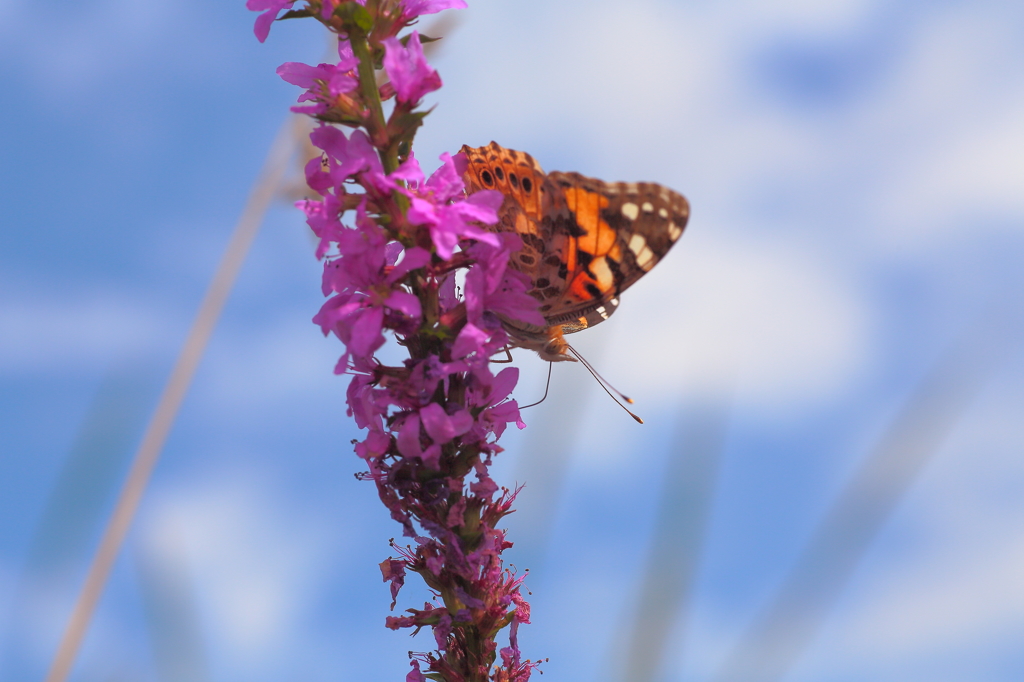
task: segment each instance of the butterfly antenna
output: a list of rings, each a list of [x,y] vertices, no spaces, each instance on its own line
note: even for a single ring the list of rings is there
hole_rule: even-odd
[[[629,404],[633,404],[634,400],[630,398],[617,389],[608,382],[577,350],[570,345],[566,344],[568,348],[573,354],[591,373],[601,384],[606,386],[623,400]]]
[[[632,417],[640,424],[644,423],[642,419],[627,408],[616,398],[616,394],[629,404],[633,404],[635,402],[613,386],[596,371],[591,364],[570,345],[566,344],[568,348],[572,353],[594,377],[610,397]]]
[[[552,367],[553,363],[549,361],[549,368],[545,390],[543,397],[540,400],[528,405],[519,408],[520,410],[526,408],[535,406],[543,402],[547,398],[549,389],[552,371]]]

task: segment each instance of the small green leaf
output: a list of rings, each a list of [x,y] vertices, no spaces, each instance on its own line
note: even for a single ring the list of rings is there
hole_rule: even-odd
[[[419,37],[421,45],[430,43],[438,41],[442,39],[442,37],[431,37],[421,34],[420,33]],[[411,37],[411,33],[400,38],[399,40],[403,47],[408,47],[408,42]]]
[[[373,18],[364,6],[352,0],[337,7],[334,14],[346,22],[350,22],[363,31],[368,33],[373,28],[374,22]]]
[[[277,19],[279,21],[287,19],[303,18],[315,16],[308,8],[304,9],[292,10],[288,11]]]

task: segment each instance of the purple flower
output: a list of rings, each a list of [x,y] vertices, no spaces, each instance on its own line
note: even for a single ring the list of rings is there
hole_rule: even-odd
[[[403,456],[417,459],[422,461],[424,465],[433,470],[437,470],[441,451],[440,446],[435,443],[430,445],[425,449],[422,448],[420,427],[421,423],[420,415],[415,412],[406,416],[398,430],[396,442],[399,451]]]
[[[452,630],[452,616],[445,610],[439,617],[438,621],[434,628],[435,641],[439,650],[446,650],[448,647],[448,638],[451,634]]]
[[[280,11],[284,9],[290,9],[293,5],[295,0],[247,0],[246,5],[247,9],[254,11],[261,11],[263,12],[257,19],[254,26],[254,33],[260,43],[264,42],[268,36],[271,25],[277,18]]]
[[[348,179],[363,171],[371,171],[383,177],[383,169],[378,155],[364,132],[356,130],[348,139],[340,129],[327,125],[322,125],[311,132],[310,139],[313,145],[326,153],[329,168],[328,173],[331,183],[338,188]],[[307,164],[307,178],[311,168]]]
[[[471,238],[497,247],[502,244],[499,236],[483,229],[472,223],[493,224],[497,222],[497,211],[504,199],[498,191],[488,190],[476,192],[466,199],[452,202],[465,188],[458,174],[451,156],[445,152],[441,157],[442,165],[433,175],[414,192],[409,192],[411,206],[408,212],[409,221],[413,224],[427,225],[439,258],[450,259],[460,238]]]
[[[466,276],[466,300],[468,320],[476,322],[485,311],[540,326],[545,326],[546,322],[538,310],[539,302],[528,294],[529,280],[525,275],[507,267],[510,253],[522,247],[521,237],[512,233],[501,233],[499,245],[482,240],[468,249],[468,253],[477,261]],[[469,198],[478,196],[480,191]]]
[[[394,88],[399,101],[415,104],[426,94],[441,88],[441,80],[437,72],[428,65],[424,57],[418,33],[414,30],[409,37],[407,46],[403,47],[396,37],[387,38],[381,41],[385,45],[386,51],[383,61],[384,68]]]
[[[319,239],[316,254],[317,260],[322,259],[329,249],[331,243],[337,242],[343,238],[343,231],[346,229],[339,219],[340,203],[334,195],[325,195],[324,200],[304,200],[296,202],[296,206],[306,214],[307,223]],[[319,168],[319,159],[315,159],[315,160]]]
[[[440,445],[449,442],[455,438],[464,434],[473,426],[473,417],[464,409],[460,409],[449,415],[438,403],[430,403],[420,410],[420,418],[427,433],[434,442]]]
[[[459,333],[452,348],[452,357],[460,359],[475,353],[480,357],[489,358],[489,356],[486,352],[486,344],[491,338],[491,334],[477,327],[470,322],[467,322]]]
[[[381,562],[379,566],[383,577],[383,582],[390,582],[391,595],[393,599],[391,606],[393,610],[397,600],[397,596],[405,580],[405,568],[406,562],[403,560],[397,560],[389,558]]]
[[[459,9],[466,8],[467,4],[462,0],[404,0],[402,4],[402,18],[403,22],[410,21],[415,18],[422,15],[436,13],[448,9]]]
[[[512,545],[495,525],[510,512],[515,494],[499,487],[487,471],[502,448],[496,443],[510,422],[524,427],[512,392],[519,375],[514,367],[492,375],[489,360],[509,342],[502,322],[509,319],[544,325],[524,275],[508,268],[509,255],[523,245],[517,235],[493,231],[504,196],[495,191],[479,191],[467,197],[463,180],[466,157],[442,155],[440,167],[427,179],[409,145],[421,120],[417,104],[442,81],[425,60],[419,34],[397,37],[417,16],[465,6],[464,0],[391,0],[354,7],[348,0],[323,0],[310,6],[320,21],[338,35],[338,64],[284,63],[277,71],[284,80],[303,89],[297,110],[334,123],[317,126],[309,139],[322,153],[304,166],[307,184],[315,195],[297,203],[318,240],[315,256],[323,261],[322,290],[326,299],[314,319],[325,335],[335,334],[345,345],[334,371],[350,375],[346,393],[347,412],[366,435],[352,444],[365,470],[356,476],[376,485],[379,498],[415,545],[393,546],[399,554],[380,563],[382,579],[389,584],[393,609],[408,572],[420,574],[434,592],[435,602],[384,621],[389,629],[431,627],[437,651],[415,654],[405,682],[475,678],[490,671],[498,651],[494,634],[510,624],[510,646],[502,649],[492,678],[506,682],[525,682],[537,664],[520,660],[516,628],[529,620],[529,607],[520,593],[521,580],[503,566],[501,554]],[[355,53],[381,55],[388,80],[380,89],[382,99],[396,98],[389,119],[363,99]],[[254,29],[261,42],[281,12],[294,6],[292,0],[248,0],[248,8],[262,12]],[[410,355],[396,366],[384,365],[375,355],[390,332]],[[356,129],[344,133],[337,123]]]
[[[335,64],[323,63],[313,66],[297,62],[288,62],[278,67],[277,73],[283,80],[307,90],[299,97],[298,102],[312,101],[317,103],[306,107],[292,107],[292,111],[314,115],[322,114],[328,110],[339,96],[357,89],[358,81],[355,70],[360,62],[352,53],[351,46],[347,40],[338,40],[339,63]]]
[[[427,682],[427,678],[423,674],[420,669],[419,661],[413,659],[410,663],[413,669],[407,674],[406,682]]]
[[[325,294],[336,293],[324,303],[313,321],[321,326],[325,335],[333,331],[346,345],[346,354],[358,358],[369,358],[384,342],[383,329],[388,328],[415,328],[422,314],[420,301],[416,296],[402,289],[397,283],[402,271],[395,277],[392,266],[401,252],[387,243],[380,227],[365,215],[365,198],[357,209],[357,228],[337,230],[339,257],[328,261],[324,268],[323,289]],[[425,261],[422,249],[411,249],[405,272]],[[346,362],[340,364],[341,372],[346,368]]]

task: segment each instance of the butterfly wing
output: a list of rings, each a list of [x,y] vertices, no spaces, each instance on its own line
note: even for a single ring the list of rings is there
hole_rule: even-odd
[[[505,196],[495,230],[516,232],[523,240],[524,248],[512,256],[511,265],[531,277],[531,294],[541,302],[540,310],[549,325],[545,329],[506,319],[505,328],[532,347],[557,339],[561,345],[561,334],[579,331],[606,320],[616,309],[619,295],[661,260],[683,233],[690,213],[685,197],[655,183],[608,183],[574,173],[554,172],[546,175],[531,155],[504,148],[493,142],[487,147],[461,149],[469,161],[464,177],[469,192],[495,188]]]
[[[607,319],[618,306],[618,296],[660,261],[682,234],[689,216],[688,202],[682,195],[654,183],[608,183],[574,173],[552,172],[547,177],[565,203],[565,211],[556,211],[543,219],[552,221],[553,232],[567,235],[564,284],[548,310],[541,309],[551,324],[563,324],[563,331],[567,333],[581,330]]]

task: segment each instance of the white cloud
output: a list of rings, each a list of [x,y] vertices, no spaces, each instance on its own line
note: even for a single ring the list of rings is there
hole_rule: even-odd
[[[115,69],[127,62],[132,62],[152,51],[153,33],[168,29],[175,17],[175,3],[163,2],[136,3],[125,0],[107,0],[100,2],[31,11],[0,6],[0,13],[5,13],[8,39],[5,52],[14,52],[44,85],[38,90],[43,95],[54,90],[78,91],[109,75]]]
[[[1024,439],[1019,426],[1022,404],[1019,386],[1008,380],[971,403],[974,407],[955,421],[953,433],[915,483],[866,557],[802,665],[800,679],[823,679],[830,670],[865,671],[854,675],[860,679],[876,679],[878,669],[903,669],[900,679],[933,679],[919,673],[937,659],[967,662],[969,666],[1019,651],[1019,632],[1024,622],[1024,504],[1021,495],[1024,479],[1019,456]]]
[[[0,338],[0,372],[59,371],[91,369],[117,358],[131,357],[135,354],[151,354],[153,350],[166,347],[168,338],[179,338],[180,333],[171,334],[171,322],[152,307],[122,296],[100,292],[75,292],[60,297],[33,295],[12,298],[0,306],[0,326],[4,331]]]
[[[779,31],[798,32],[804,35],[825,35],[846,30],[855,25],[876,5],[868,0],[842,0],[824,3],[813,0],[786,0],[782,2],[765,3],[757,0],[748,0],[744,2],[737,2],[721,7],[723,13],[728,13],[738,25],[745,25],[761,34],[775,33]]]
[[[964,223],[976,219],[1015,217],[1017,226],[1024,222],[1024,111],[1024,84],[1007,65],[1020,62],[1020,40],[1001,16],[966,8],[935,16],[915,33],[907,56],[880,99],[865,107],[857,139],[891,140],[891,148],[883,151],[889,163],[878,160],[877,196],[869,223],[879,227],[869,232],[882,243],[904,248],[939,239],[950,240],[978,239],[976,229],[963,230]],[[1011,221],[987,221],[998,226]]]
[[[269,495],[265,486],[233,476],[234,483],[168,491],[156,494],[144,528],[144,545],[157,561],[164,555],[167,564],[188,566],[200,597],[202,610],[209,624],[206,634],[240,667],[253,672],[268,663],[284,659],[294,650],[302,616],[318,590],[318,572],[323,569],[323,554],[337,539],[337,532],[328,533],[311,517],[297,512],[292,504]]]
[[[696,212],[718,220],[742,220],[753,228],[763,227],[759,195],[768,185],[789,212],[791,230],[823,232],[822,222],[851,226],[840,239],[861,242],[863,261],[894,249],[905,253],[979,238],[963,229],[965,219],[993,216],[992,226],[1024,219],[1024,155],[1014,152],[1024,144],[1024,85],[1010,65],[1019,62],[1020,42],[1000,7],[953,6],[912,17],[897,39],[879,34],[884,7],[869,2],[813,3],[796,0],[779,6],[748,3],[708,8],[679,7],[646,1],[623,8],[599,2],[581,12],[574,6],[555,7],[542,25],[525,27],[499,6],[475,6],[467,15],[474,26],[457,32],[439,65],[447,80],[440,107],[424,132],[424,142],[484,144],[490,140],[529,151],[548,169],[575,170],[612,180],[658,180],[691,196]],[[807,41],[825,51],[837,31],[858,45],[874,39],[893,42],[884,68],[859,95],[843,106],[817,108],[784,102],[784,95],[751,80],[754,56],[782,39]],[[445,62],[467,52],[482,56],[456,65]],[[501,43],[489,40],[500,29]]]
[[[211,409],[228,404],[242,410],[241,414],[249,414],[245,408],[261,403],[277,405],[292,396],[311,393],[326,385],[339,400],[348,384],[344,378],[335,377],[332,371],[344,348],[334,335],[325,339],[318,328],[309,322],[308,315],[304,320],[292,314],[279,322],[269,321],[257,331],[226,325],[210,347],[199,386],[207,391],[198,397],[209,403]]]
[[[858,591],[858,599],[851,612],[828,628],[827,646],[819,649],[812,664],[835,670],[838,661],[847,660],[851,666],[858,666],[869,660],[873,666],[927,659],[943,652],[956,652],[965,658],[991,647],[998,651],[1007,645],[1006,636],[1024,626],[1024,590],[1020,578],[1024,571],[1024,525],[1018,522],[1015,528],[1002,528],[1011,532],[995,542],[958,543],[873,576],[869,592]]]

